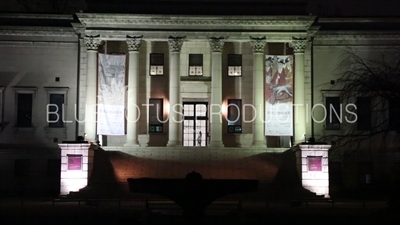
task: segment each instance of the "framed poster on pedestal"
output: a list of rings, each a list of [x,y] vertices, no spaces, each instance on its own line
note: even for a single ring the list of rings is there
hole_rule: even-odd
[[[322,171],[322,157],[312,156],[311,156],[307,157],[308,172],[309,171]]]
[[[69,170],[82,170],[82,155],[67,155],[68,159],[67,168]]]

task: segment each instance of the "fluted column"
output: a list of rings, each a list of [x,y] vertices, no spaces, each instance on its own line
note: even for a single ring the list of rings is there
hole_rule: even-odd
[[[126,40],[129,53],[129,62],[128,67],[129,65],[128,76],[128,95],[127,118],[127,136],[125,146],[139,146],[138,141],[138,128],[137,123],[139,119],[138,117],[139,113],[138,101],[139,77],[139,50],[143,36],[134,36],[132,37],[127,35],[127,40]]]
[[[294,87],[294,130],[295,128],[294,135],[294,144],[298,144],[305,141],[306,127],[306,116],[305,109],[306,111],[305,102],[305,89],[304,66],[304,54],[307,42],[306,38],[293,38],[291,45],[293,49],[294,53],[295,70]]]
[[[97,121],[96,111],[97,97],[96,99],[97,87],[97,66],[98,48],[101,42],[99,34],[98,36],[86,36],[84,40],[87,48],[87,66],[86,95],[85,118],[85,126],[86,140],[93,142],[97,141],[96,140],[96,119]]]
[[[224,42],[224,37],[211,37],[209,41],[212,53],[211,54],[211,104],[209,108],[210,110],[210,130],[211,134],[209,147],[224,147],[222,139],[222,115],[221,111],[222,101],[222,53]]]
[[[170,36],[168,40],[169,47],[170,51],[170,56],[169,79],[169,102],[170,106],[169,113],[169,126],[168,141],[167,146],[170,147],[177,146],[181,146],[182,144],[180,128],[182,122],[181,113],[180,85],[180,53],[185,37],[174,37]]]
[[[253,103],[254,109],[253,133],[253,137],[252,146],[255,147],[266,148],[265,128],[264,117],[264,73],[264,51],[266,43],[266,36],[257,38],[255,37],[250,37],[250,42],[253,48]]]

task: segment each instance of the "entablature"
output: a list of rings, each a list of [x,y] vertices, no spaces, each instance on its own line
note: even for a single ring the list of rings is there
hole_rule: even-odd
[[[19,36],[17,37],[24,36],[43,36],[47,37],[50,36],[55,37],[53,36],[62,37],[76,37],[76,33],[75,33],[73,28],[53,27],[43,27],[21,26],[0,26],[0,36]]]
[[[314,23],[316,16],[200,16],[178,15],[144,15],[122,14],[105,14],[77,13],[76,15],[82,24],[87,28],[108,28],[133,29],[138,30],[142,29],[147,30],[192,30],[196,31],[213,30],[240,30],[244,31],[259,30],[307,30]]]
[[[227,32],[207,31],[209,32],[181,31],[168,32],[160,31],[132,31],[100,30],[85,30],[85,35],[80,36],[95,36],[100,35],[100,39],[104,40],[125,41],[127,35],[132,36],[139,36],[143,35],[143,40],[148,41],[167,41],[169,36],[181,37],[185,37],[186,41],[196,40],[197,41],[208,41],[212,37],[224,37],[226,41],[243,42],[247,42],[250,40],[249,36],[256,37],[261,37],[265,36],[268,42],[291,42],[293,39],[293,37],[306,37],[308,32],[300,32],[302,31],[294,32]]]

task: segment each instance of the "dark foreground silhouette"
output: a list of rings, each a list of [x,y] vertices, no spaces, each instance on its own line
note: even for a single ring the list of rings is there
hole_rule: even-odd
[[[170,199],[182,208],[184,217],[193,224],[200,224],[204,221],[205,215],[205,209],[214,201],[221,197],[231,194],[254,192],[257,190],[259,180],[220,179],[203,179],[201,174],[194,172],[187,174],[185,179],[163,179],[141,178],[136,179],[130,178],[128,179],[129,189],[131,192],[140,193],[159,194]]]

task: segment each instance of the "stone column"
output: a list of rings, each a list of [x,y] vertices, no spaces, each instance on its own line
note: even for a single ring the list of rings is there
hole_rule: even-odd
[[[185,37],[174,37],[170,36],[168,40],[169,47],[170,51],[170,57],[169,80],[169,102],[170,106],[169,113],[169,127],[168,140],[167,147],[179,146],[183,145],[182,144],[181,135],[181,131],[180,127],[182,122],[181,113],[180,84],[180,53]]]
[[[85,118],[85,126],[86,140],[93,142],[97,141],[96,140],[96,121],[97,119],[96,112],[97,96],[96,98],[97,88],[97,66],[98,48],[101,42],[100,35],[96,36],[86,36],[84,40],[87,48],[87,66],[86,95]]]
[[[222,101],[222,53],[224,42],[224,37],[213,37],[209,39],[212,53],[211,56],[211,103],[209,108],[210,110],[210,130],[211,134],[209,147],[224,147],[222,139],[222,115],[221,111]]]
[[[127,118],[127,133],[125,146],[139,146],[138,141],[138,128],[137,123],[139,119],[138,117],[139,113],[138,101],[139,77],[139,50],[143,36],[136,36],[130,37],[132,36],[127,35],[127,40],[126,40],[129,53],[128,90],[128,95]]]
[[[304,54],[307,42],[306,38],[293,38],[291,45],[293,49],[294,53],[294,61],[295,65],[294,78],[294,145],[301,143],[305,141],[306,127],[306,121],[305,90],[304,65]]]
[[[253,105],[255,109],[254,113],[253,130],[253,140],[252,145],[253,147],[266,148],[266,144],[264,116],[264,106],[265,102],[264,97],[264,51],[266,43],[266,36],[257,38],[253,37],[250,37],[250,42],[253,48]]]

